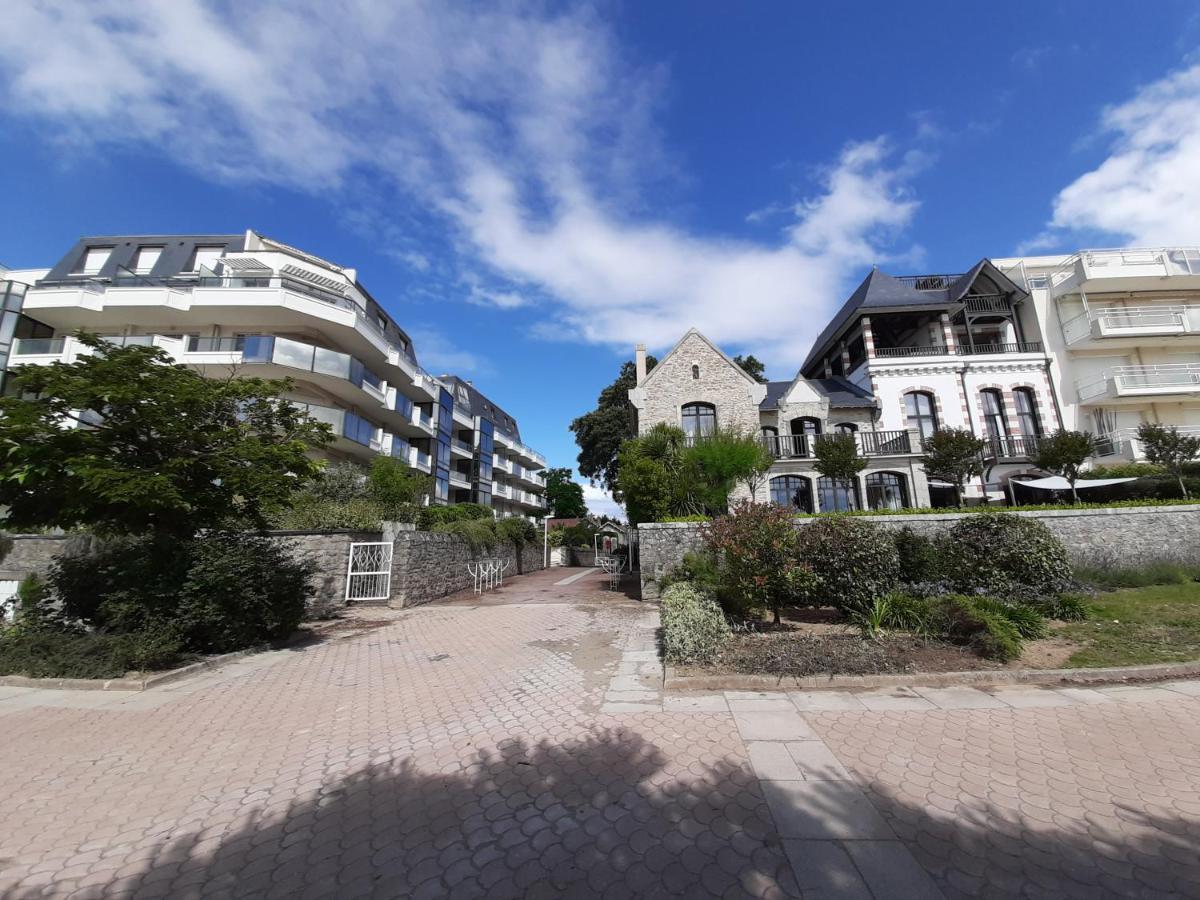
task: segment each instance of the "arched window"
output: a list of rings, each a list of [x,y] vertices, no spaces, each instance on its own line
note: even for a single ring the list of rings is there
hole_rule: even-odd
[[[907,508],[909,503],[906,478],[898,473],[886,472],[874,472],[866,476],[866,496],[868,508],[875,510],[882,510],[886,509],[897,510]]]
[[[697,365],[692,365],[692,378],[695,380],[699,380],[700,376],[700,367]]]
[[[777,427],[773,426],[761,426],[761,431],[762,435],[767,436],[778,436],[778,431]]]
[[[836,480],[828,477],[820,477],[817,483],[819,504],[819,508],[821,512],[857,510],[860,506],[857,481],[850,481]]]
[[[987,435],[992,442],[1003,442],[1007,437],[1007,425],[1002,394],[998,389],[985,389],[980,392],[982,404],[982,412]]]
[[[683,430],[688,437],[695,438],[712,436],[716,430],[716,419],[715,406],[709,403],[694,402],[683,405],[681,412],[681,421]]]
[[[1042,433],[1041,425],[1037,412],[1036,396],[1031,388],[1018,387],[1013,390],[1013,394],[1019,430],[1026,437],[1040,437]]]
[[[813,513],[811,482],[807,478],[795,475],[786,475],[771,479],[770,484],[771,499],[774,504],[797,509],[806,513]]]
[[[821,434],[821,424],[820,420],[814,417],[800,417],[790,421],[790,427],[791,433],[795,435],[805,435],[810,437],[814,437]]]
[[[930,438],[939,428],[934,399],[932,395],[926,392],[914,391],[905,394],[905,407],[908,425],[918,430],[922,443]]]
[[[761,436],[760,440],[770,454],[778,458],[784,453],[778,434],[778,429],[773,426],[761,426]]]
[[[834,426],[835,433],[844,434],[855,434],[858,430],[858,426],[853,423],[840,423]]]

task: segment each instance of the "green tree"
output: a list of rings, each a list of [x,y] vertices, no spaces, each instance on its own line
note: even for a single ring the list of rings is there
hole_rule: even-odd
[[[564,467],[551,468],[546,471],[546,488],[545,492],[551,511],[551,516],[555,518],[581,518],[587,515],[587,509],[581,485],[573,481],[571,469]]]
[[[849,490],[856,480],[858,475],[867,465],[867,460],[858,454],[858,447],[853,435],[838,433],[819,437],[814,443],[813,451],[814,459],[814,469],[821,475],[840,483]]]
[[[1088,432],[1061,430],[1039,441],[1037,457],[1035,463],[1038,467],[1058,475],[1066,479],[1070,486],[1073,502],[1079,502],[1076,486],[1082,467],[1086,461],[1094,452],[1094,436]]]
[[[760,383],[766,383],[768,379],[765,376],[765,365],[752,354],[747,356],[738,355],[733,358],[733,362]]]
[[[1200,455],[1200,437],[1189,436],[1181,434],[1176,426],[1166,427],[1159,424],[1144,423],[1138,427],[1137,436],[1142,445],[1147,459],[1150,463],[1162,466],[1165,471],[1176,477],[1184,499],[1189,497],[1183,477],[1183,466]]]
[[[618,482],[621,449],[624,442],[637,436],[636,410],[629,401],[628,391],[636,386],[636,368],[634,362],[624,362],[616,380],[600,392],[595,409],[575,419],[570,426],[580,450],[578,457],[578,469],[580,474],[594,482],[598,482],[620,500]],[[647,372],[656,365],[655,357],[647,357]]]
[[[396,458],[385,456],[376,456],[372,461],[366,480],[366,490],[368,497],[382,505],[384,516],[393,521],[412,521],[425,496],[431,492],[432,477],[406,465]]]
[[[681,461],[681,474],[688,489],[694,511],[710,515],[722,515],[728,511],[730,494],[738,483],[745,483],[753,496],[773,461],[757,435],[722,428],[711,436],[684,449]]]
[[[945,428],[935,431],[924,443],[923,465],[928,476],[951,483],[956,490],[956,505],[961,507],[964,485],[968,479],[983,474],[982,453],[987,443],[966,429]]]
[[[623,499],[630,524],[659,521],[683,508],[692,513],[688,505],[688,494],[681,472],[686,441],[683,431],[677,427],[659,423],[643,436],[624,441],[620,453],[616,491]]]
[[[174,364],[160,348],[137,346],[117,348],[92,336],[79,336],[92,352],[71,363],[19,367],[10,374],[17,395],[0,398],[0,504],[6,507],[4,523],[17,527],[89,527],[101,532],[187,536],[234,521],[265,528],[267,513],[281,506],[320,469],[310,452],[330,442],[331,431],[279,397],[290,383],[252,378],[208,379],[186,366]]]

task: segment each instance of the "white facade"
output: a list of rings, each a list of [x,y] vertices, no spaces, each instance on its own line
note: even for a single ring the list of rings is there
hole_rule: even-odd
[[[8,290],[25,287],[7,366],[69,361],[88,351],[73,335],[81,329],[120,344],[146,344],[163,348],[171,358],[218,378],[234,373],[293,380],[289,399],[332,427],[335,438],[328,455],[365,460],[382,453],[434,476],[434,502],[488,501],[499,515],[542,516],[545,457],[520,442],[515,421],[472,388],[452,376],[434,377],[419,366],[409,337],[358,283],[355,272],[249,231],[243,236],[140,236],[83,239],[51,270],[6,271]]]
[[[1029,291],[1052,362],[1052,376],[1062,400],[1064,423],[1067,428],[1090,431],[1101,438],[1099,463],[1142,458],[1135,431],[1141,423],[1159,423],[1200,435],[1200,247],[1085,250],[1062,256],[1043,256],[994,260],[997,266]]]

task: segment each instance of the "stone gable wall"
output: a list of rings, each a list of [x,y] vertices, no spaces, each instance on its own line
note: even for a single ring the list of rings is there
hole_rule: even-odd
[[[680,406],[692,402],[706,402],[716,406],[717,427],[734,427],[757,432],[759,427],[758,398],[765,393],[765,388],[756,390],[757,386],[698,335],[693,334],[688,337],[675,352],[657,365],[651,372],[643,386],[645,398],[638,417],[639,432],[644,433],[657,423],[663,422],[678,426],[681,421]],[[700,366],[700,379],[693,379],[692,365]]]
[[[1017,509],[1014,514],[1038,519],[1061,539],[1073,563],[1135,567],[1159,560],[1192,563],[1200,562],[1200,504],[1153,507],[1126,507],[1106,509],[1073,509],[1022,512]],[[677,566],[687,552],[702,549],[702,523],[651,523],[638,526],[642,593],[643,599],[655,599],[658,595],[657,580]],[[909,528],[917,533],[932,537],[946,531],[957,521],[975,513],[949,513],[920,515],[871,516],[862,518],[888,528]],[[805,527],[816,518],[796,518],[796,527]]]

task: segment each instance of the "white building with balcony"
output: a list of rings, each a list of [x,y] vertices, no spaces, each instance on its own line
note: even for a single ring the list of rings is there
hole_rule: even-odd
[[[1141,423],[1159,423],[1200,435],[1200,247],[1089,249],[1068,255],[998,259],[995,264],[1029,293],[1053,363],[1051,372],[1062,401],[1064,421],[1067,428],[1090,431],[1100,437],[1098,463],[1142,458],[1135,432]]]
[[[73,335],[81,329],[117,343],[160,346],[175,360],[218,378],[240,372],[265,378],[291,378],[295,386],[288,399],[332,427],[336,439],[327,452],[332,457],[365,460],[384,453],[433,476],[432,503],[471,501],[492,505],[499,515],[541,516],[545,510],[538,471],[546,466],[544,457],[521,443],[515,420],[456,376],[434,377],[420,367],[410,338],[358,281],[355,272],[248,230],[244,235],[175,235],[91,237],[80,240],[52,269],[0,271],[0,366],[70,361],[86,349]],[[493,492],[493,460],[498,457],[520,467],[519,494]]]

